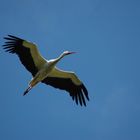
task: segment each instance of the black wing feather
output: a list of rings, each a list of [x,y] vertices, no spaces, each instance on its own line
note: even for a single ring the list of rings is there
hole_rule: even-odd
[[[42,81],[42,82],[48,85],[52,86],[56,88],[58,88],[62,90],[66,90],[68,93],[69,91],[69,93],[73,100],[75,100],[75,101],[78,106],[79,102],[81,106],[84,105],[86,106],[85,97],[88,101],[89,100],[88,93],[87,89],[85,88],[84,84],[82,84],[78,86],[74,84],[71,80],[72,79],[66,78],[68,79],[64,78],[48,77],[46,78]]]
[[[4,37],[5,40],[7,40],[3,46],[3,49],[5,49],[5,51],[13,54],[17,54],[21,62],[30,73],[31,71],[31,73],[34,77],[35,75],[36,74],[38,70],[34,63],[33,59],[31,55],[30,49],[24,46],[23,47],[23,42],[24,40],[14,36],[10,35],[7,36],[9,37]]]

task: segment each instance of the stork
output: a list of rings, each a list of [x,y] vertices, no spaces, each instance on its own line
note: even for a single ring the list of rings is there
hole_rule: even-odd
[[[75,102],[76,102],[77,106],[80,102],[81,107],[82,105],[86,106],[86,99],[89,100],[88,93],[87,89],[86,88],[79,78],[78,78],[74,72],[61,70],[62,69],[57,68],[56,65],[63,57],[72,54],[76,53],[74,52],[64,51],[59,57],[55,59],[47,60],[42,56],[38,50],[37,46],[35,44],[20,38],[12,35],[9,35],[3,38],[7,41],[4,43],[3,48],[5,51],[13,54],[17,54],[21,62],[28,71],[32,74],[32,78],[28,85],[28,87],[25,91],[23,95],[25,95],[34,87],[40,82],[54,87],[63,90],[67,91]]]

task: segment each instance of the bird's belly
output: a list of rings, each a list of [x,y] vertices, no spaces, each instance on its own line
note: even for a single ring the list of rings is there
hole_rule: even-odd
[[[55,67],[50,67],[52,66],[48,67],[47,69],[45,68],[39,71],[36,75],[37,76],[35,76],[37,81],[41,81],[47,77],[53,69]]]

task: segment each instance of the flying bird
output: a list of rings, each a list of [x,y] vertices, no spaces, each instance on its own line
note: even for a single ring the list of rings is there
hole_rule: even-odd
[[[9,35],[3,38],[7,41],[4,43],[3,48],[5,51],[13,54],[16,54],[19,58],[21,62],[28,71],[32,74],[32,78],[28,85],[28,87],[25,91],[23,95],[25,95],[35,86],[40,82],[54,87],[55,88],[56,88],[67,91],[75,102],[76,102],[77,106],[78,104],[86,106],[86,100],[89,100],[88,92],[85,86],[81,80],[77,77],[75,73],[70,71],[65,71],[60,69],[56,67],[56,64],[65,56],[72,54],[76,53],[75,52],[65,51],[57,58],[56,59],[46,60],[40,53],[36,45],[35,44],[20,38],[16,37],[12,35]]]

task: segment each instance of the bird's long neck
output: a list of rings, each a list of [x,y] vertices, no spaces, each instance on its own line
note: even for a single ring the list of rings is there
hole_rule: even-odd
[[[63,52],[59,57],[55,59],[55,63],[58,63],[65,55]]]

